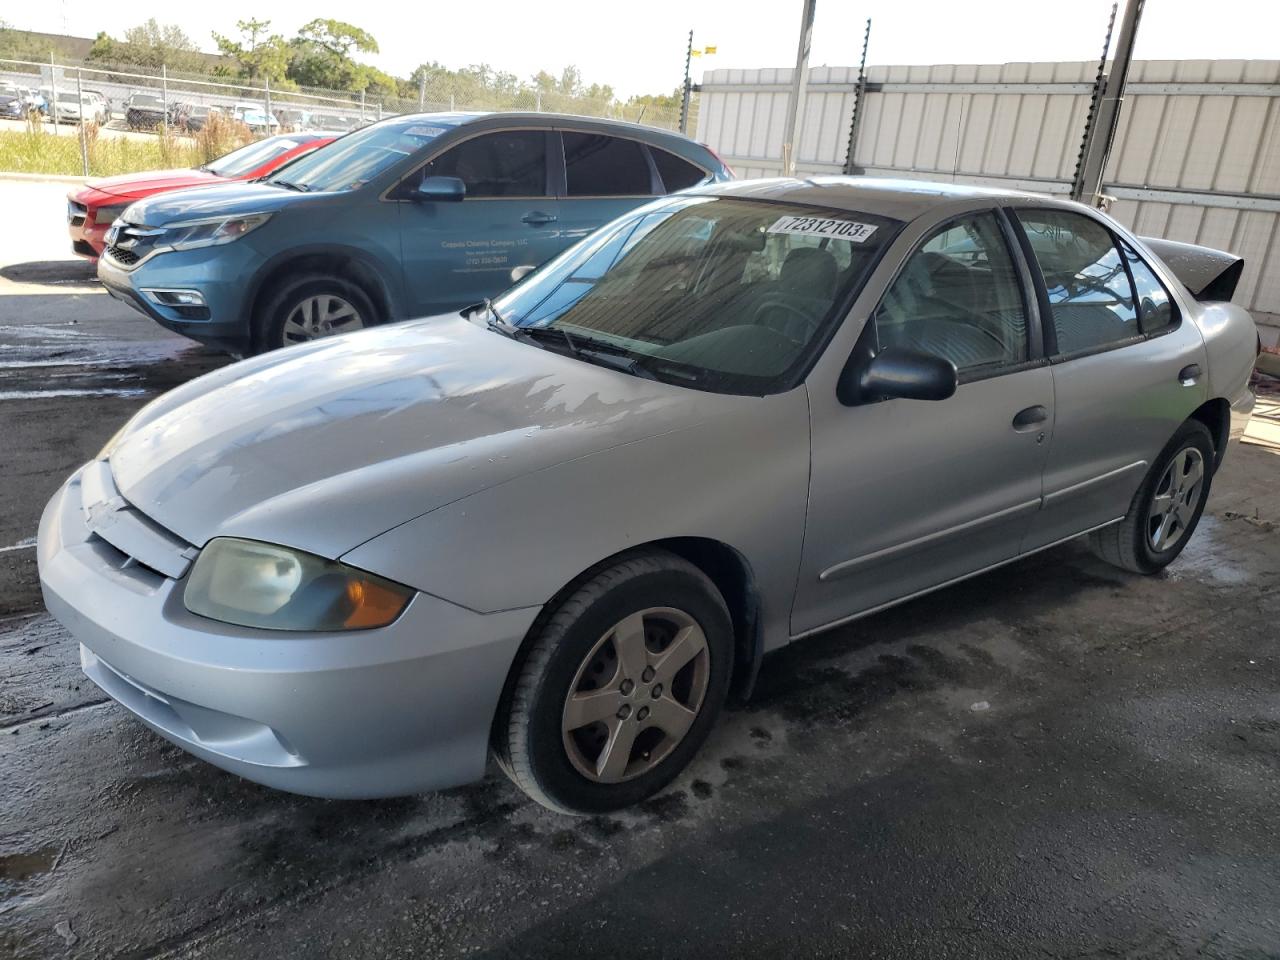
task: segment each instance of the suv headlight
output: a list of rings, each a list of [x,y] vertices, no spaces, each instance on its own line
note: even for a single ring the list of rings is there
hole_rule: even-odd
[[[355,568],[283,546],[235,538],[215,538],[201,552],[189,576],[183,597],[186,608],[194,614],[241,626],[284,631],[343,631],[383,627],[398,618],[414,595],[413,589]]]
[[[229,243],[241,238],[266,223],[272,214],[263,213],[236,217],[221,217],[190,221],[168,225],[161,243],[174,250],[186,250]]]

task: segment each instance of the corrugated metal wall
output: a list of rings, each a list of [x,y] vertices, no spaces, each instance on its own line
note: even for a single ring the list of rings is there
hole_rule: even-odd
[[[1280,314],[1280,245],[1276,241],[1280,203],[1280,61],[1135,61],[1107,171],[1105,192],[1116,197],[1112,214],[1141,233],[1228,249],[1245,257],[1247,267],[1235,300],[1262,314]],[[1097,62],[872,67],[868,71],[869,90],[861,110],[854,161],[865,173],[982,183],[1054,193],[1069,192],[1097,69]],[[792,70],[713,70],[704,76],[697,133],[745,178],[780,174],[783,120]],[[857,68],[813,67],[798,138],[797,169],[804,173],[839,173],[847,155]]]

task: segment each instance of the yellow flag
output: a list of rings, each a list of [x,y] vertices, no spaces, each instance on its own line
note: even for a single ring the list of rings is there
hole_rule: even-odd
[[[702,50],[698,49],[691,50],[691,57],[698,57],[702,56]]]
[[[714,55],[717,53],[717,46],[707,46],[704,51],[707,56]]]

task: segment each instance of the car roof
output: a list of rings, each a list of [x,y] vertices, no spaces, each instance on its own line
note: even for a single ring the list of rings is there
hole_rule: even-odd
[[[400,115],[395,119],[404,120],[408,119],[458,126],[477,124],[500,126],[513,123],[528,126],[562,127],[566,126],[644,140],[651,143],[676,142],[683,144],[696,143],[692,139],[675,131],[625,121],[560,113],[525,111],[482,112],[453,111]]]
[[[855,176],[822,175],[803,178],[780,178],[732,181],[694,188],[686,192],[799,203],[846,211],[873,214],[910,222],[923,214],[951,206],[971,206],[973,200],[1007,201],[1011,199],[1048,199],[1046,195],[961,184],[921,180]]]

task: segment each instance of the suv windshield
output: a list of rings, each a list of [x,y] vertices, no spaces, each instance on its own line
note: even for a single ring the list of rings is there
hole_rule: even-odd
[[[537,336],[539,344],[555,349],[561,344],[582,359],[591,359],[594,351],[608,354],[609,364],[680,385],[713,391],[760,395],[791,388],[826,341],[847,304],[901,224],[879,216],[765,201],[689,196],[654,203],[600,230],[495,300],[497,315],[531,338],[536,327],[557,330],[561,338]]]
[[[131,107],[152,108],[163,108],[163,101],[158,97],[151,95],[133,95],[127,105]]]
[[[452,127],[428,116],[385,120],[345,136],[323,149],[307,155],[267,178],[267,182],[281,182],[311,192],[345,191],[359,188],[389,167],[413,154]]]
[[[295,148],[308,139],[284,136],[270,138],[247,145],[210,162],[205,169],[219,176],[233,178],[244,174],[260,166],[271,158]]]

